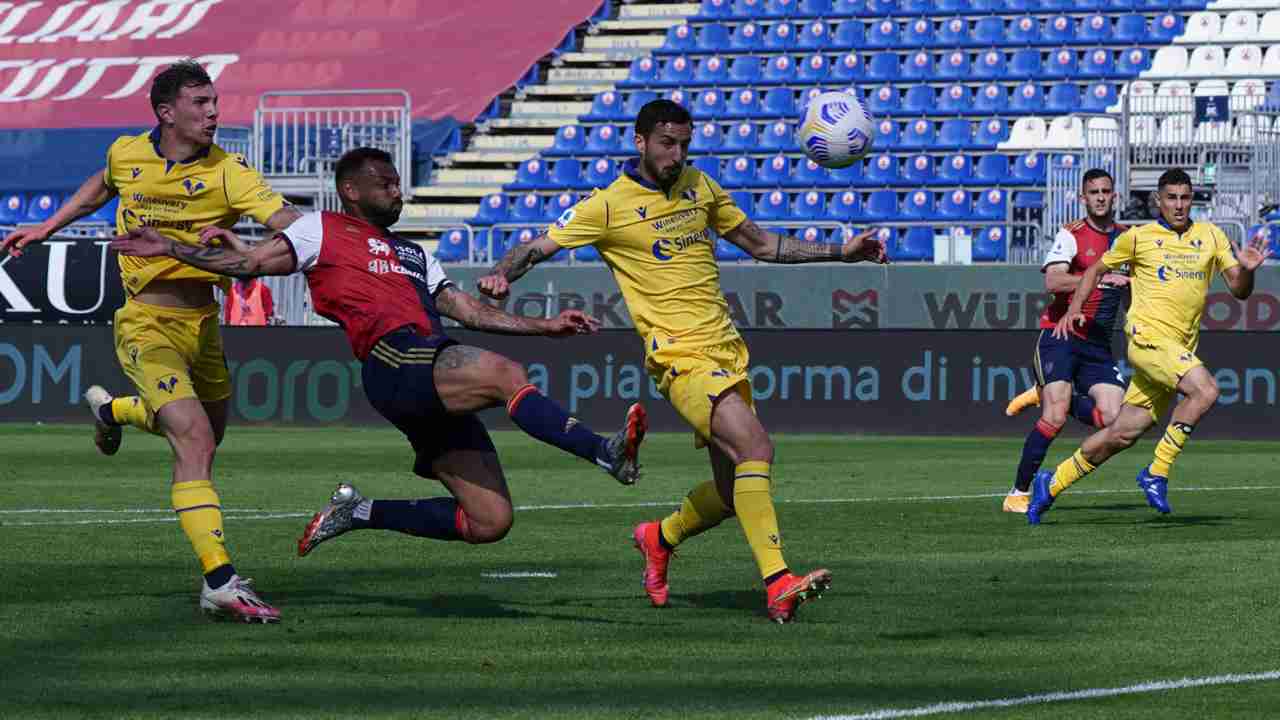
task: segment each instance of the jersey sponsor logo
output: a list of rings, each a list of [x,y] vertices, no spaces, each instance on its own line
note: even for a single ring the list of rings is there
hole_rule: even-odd
[[[426,276],[422,273],[405,267],[399,263],[392,260],[374,259],[368,262],[367,268],[368,272],[378,275],[390,273],[408,276],[424,283],[428,282]]]
[[[198,179],[186,178],[182,184],[188,195],[193,196],[204,190],[206,186],[204,182]]]
[[[1186,270],[1172,267],[1165,265],[1160,265],[1156,271],[1157,277],[1163,282],[1167,282],[1171,280],[1185,280],[1204,281],[1207,277],[1207,273],[1203,270]]]
[[[710,242],[710,235],[708,230],[704,228],[700,231],[676,238],[663,238],[654,242],[651,248],[654,257],[664,262],[674,259],[674,254],[681,252],[694,245],[701,242]]]
[[[131,170],[131,175],[132,179],[136,179],[141,173],[143,169],[134,166]]]
[[[367,238],[368,251],[371,255],[380,256],[391,256],[391,248],[389,244],[382,240],[375,238]]]
[[[639,206],[641,207],[634,208],[639,217],[643,220],[647,218],[647,207],[643,206]]]

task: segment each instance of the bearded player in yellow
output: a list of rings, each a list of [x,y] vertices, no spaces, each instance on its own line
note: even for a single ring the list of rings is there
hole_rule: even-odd
[[[1059,494],[1115,454],[1133,445],[1153,424],[1163,417],[1178,393],[1186,396],[1173,409],[1171,420],[1155,450],[1153,461],[1139,472],[1136,479],[1149,504],[1162,514],[1171,512],[1166,489],[1171,468],[1198,422],[1218,400],[1219,389],[1215,379],[1196,355],[1201,320],[1210,283],[1219,272],[1232,295],[1243,300],[1253,293],[1254,272],[1268,256],[1264,237],[1236,248],[1234,256],[1231,242],[1215,224],[1190,220],[1193,192],[1190,177],[1179,168],[1164,172],[1158,181],[1159,220],[1121,233],[1101,259],[1085,271],[1069,308],[1054,330],[1055,337],[1066,337],[1073,323],[1084,324],[1083,303],[1106,272],[1128,263],[1131,268],[1132,305],[1126,317],[1127,357],[1134,370],[1118,416],[1109,426],[1087,438],[1073,456],[1059,465],[1055,472],[1041,471],[1035,475],[1027,517],[1030,524],[1037,524]]]
[[[115,347],[121,367],[138,390],[138,396],[114,398],[96,384],[84,394],[96,421],[95,443],[105,455],[117,453],[125,423],[167,437],[174,453],[171,498],[180,523],[202,565],[204,576],[199,605],[208,612],[250,622],[276,622],[280,615],[237,575],[225,548],[220,501],[211,483],[212,457],[225,432],[230,382],[218,325],[219,311],[212,289],[226,286],[226,279],[171,259],[118,257],[127,300],[114,316]],[[108,149],[106,169],[90,177],[61,209],[42,225],[18,230],[0,241],[0,250],[15,256],[118,196],[117,231],[124,234],[141,227],[152,227],[180,242],[199,245],[198,231],[207,226],[231,227],[245,214],[275,230],[285,229],[299,216],[240,155],[230,155],[213,143],[218,121],[217,96],[210,77],[201,66],[188,60],[169,67],[154,78],[149,97],[159,124],[148,133],[118,138]]]
[[[716,234],[767,263],[886,261],[884,248],[869,230],[840,245],[814,243],[766,232],[750,221],[713,179],[685,163],[693,129],[689,112],[669,100],[656,100],[642,107],[635,122],[635,143],[641,157],[628,161],[621,177],[565,213],[544,235],[511,250],[478,285],[483,294],[504,298],[511,282],[561,249],[594,245],[615,276],[644,345],[647,371],[662,393],[696,432],[696,443],[708,446],[713,478],[694,488],[670,517],[636,526],[633,539],[645,558],[644,588],[655,606],[665,606],[668,598],[667,567],[673,548],[736,514],[765,581],[768,616],[779,623],[792,620],[799,605],[829,587],[830,573],[825,569],[795,576],[784,559],[771,492],[773,443],[753,411],[747,348],[729,316],[714,255]]]

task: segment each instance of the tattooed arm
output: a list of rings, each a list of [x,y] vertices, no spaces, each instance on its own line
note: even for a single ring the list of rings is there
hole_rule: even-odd
[[[510,314],[481,302],[451,284],[439,291],[435,299],[436,308],[443,315],[461,323],[467,328],[500,334],[523,335],[545,335],[557,337],[578,334],[589,334],[599,327],[599,322],[576,310],[566,310],[553,319],[529,318]]]
[[[520,278],[535,265],[551,257],[560,250],[560,246],[543,233],[531,242],[517,244],[493,267],[489,275],[481,277],[477,282],[478,290],[487,296],[502,299],[509,293],[509,284]]]
[[[880,263],[886,262],[883,244],[875,236],[876,231],[871,229],[847,239],[844,245],[807,242],[794,237],[776,234],[763,229],[750,220],[746,220],[724,235],[725,239],[743,249],[756,259],[763,262],[788,264],[837,261],[842,262],[853,262],[868,261]]]
[[[270,275],[287,275],[295,272],[296,264],[293,249],[282,233],[263,242],[253,246],[246,244],[232,232],[219,228],[207,228],[200,234],[205,245],[190,245],[167,238],[152,228],[142,228],[111,240],[110,248],[126,255],[141,257],[171,257],[193,266],[213,273],[242,278]],[[219,244],[211,244],[216,239]]]

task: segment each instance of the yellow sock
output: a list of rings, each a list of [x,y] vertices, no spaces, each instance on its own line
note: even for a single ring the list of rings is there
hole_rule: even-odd
[[[115,397],[111,404],[111,413],[118,423],[129,425],[148,432],[158,434],[158,429],[155,422],[155,417],[139,396]]]
[[[1052,496],[1056,497],[1067,488],[1078,480],[1090,473],[1097,468],[1084,457],[1082,449],[1078,449],[1068,460],[1063,462],[1057,467],[1049,489]]]
[[[173,506],[181,525],[201,563],[204,574],[230,562],[230,558],[224,547],[224,536],[220,501],[209,480],[197,480],[177,483],[171,485]]]
[[[787,568],[781,549],[781,540],[770,490],[770,463],[749,460],[736,466],[734,496],[735,510],[763,577],[767,578]]]
[[[719,495],[714,481],[706,481],[689,492],[682,502],[681,507],[661,521],[661,531],[666,541],[674,548],[684,541],[716,526],[733,513],[731,509],[725,506]]]
[[[1150,466],[1151,474],[1167,478],[1178,455],[1182,450],[1193,427],[1182,423],[1172,422],[1166,429],[1154,452],[1154,459]]]

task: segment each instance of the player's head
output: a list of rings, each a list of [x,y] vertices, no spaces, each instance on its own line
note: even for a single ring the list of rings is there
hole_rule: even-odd
[[[650,101],[642,107],[635,120],[635,145],[640,154],[641,168],[645,174],[655,179],[660,185],[669,186],[675,183],[684,169],[692,136],[692,119],[688,111],[677,103],[664,99]]]
[[[150,99],[154,112],[163,131],[174,133],[183,140],[199,145],[212,144],[217,128],[218,113],[217,106],[218,97],[213,85],[212,80],[203,67],[193,60],[186,60],[170,66],[155,77],[150,90]]]
[[[1115,196],[1114,191],[1114,180],[1108,171],[1098,168],[1094,168],[1089,170],[1084,174],[1081,187],[1081,199],[1085,206],[1089,218],[1097,224],[1105,224],[1109,225],[1113,217]]]
[[[1193,197],[1192,181],[1185,171],[1176,168],[1165,171],[1158,179],[1157,192],[1157,204],[1161,215],[1166,224],[1175,230],[1182,231],[1189,223],[1189,215]]]
[[[403,206],[400,184],[401,179],[389,153],[376,148],[362,147],[347,152],[339,160],[335,169],[335,183],[345,211],[349,214],[362,218],[379,227],[387,228],[398,222]]]

